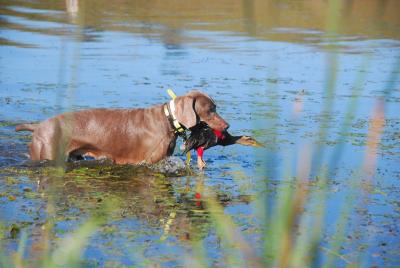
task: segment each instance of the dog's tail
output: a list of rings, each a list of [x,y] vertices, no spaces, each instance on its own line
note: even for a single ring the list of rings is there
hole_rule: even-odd
[[[30,124],[26,123],[28,124],[22,124],[18,125],[15,127],[15,131],[33,131],[37,128],[38,124]]]

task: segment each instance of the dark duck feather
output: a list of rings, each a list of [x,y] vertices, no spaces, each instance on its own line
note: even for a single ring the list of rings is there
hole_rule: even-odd
[[[218,138],[212,129],[205,123],[201,122],[201,123],[191,129],[191,133],[188,139],[186,140],[185,145],[185,149],[184,153],[187,153],[188,151],[202,147],[205,150],[218,144]]]
[[[198,165],[199,169],[203,169],[206,164],[203,159],[203,152],[207,149],[217,145],[226,146],[234,144],[240,144],[248,146],[260,147],[263,146],[250,136],[234,136],[230,135],[227,131],[222,132],[215,130],[211,128],[205,123],[201,122],[198,126],[196,126],[191,129],[191,133],[189,137],[185,142],[185,148],[184,152],[186,153],[194,148],[196,150],[197,156]]]

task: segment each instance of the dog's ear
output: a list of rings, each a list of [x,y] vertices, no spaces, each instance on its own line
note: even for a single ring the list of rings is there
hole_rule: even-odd
[[[176,109],[175,111],[175,115],[178,121],[188,129],[196,125],[197,123],[197,116],[194,107],[195,98],[187,96],[180,96],[182,97],[177,97],[174,101]]]

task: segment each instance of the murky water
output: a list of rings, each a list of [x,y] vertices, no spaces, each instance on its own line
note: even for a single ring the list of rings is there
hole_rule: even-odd
[[[0,1],[0,168],[0,209],[2,245],[9,253],[17,248],[19,235],[12,235],[12,224],[28,233],[28,259],[40,255],[44,227],[51,220],[54,224],[51,242],[55,245],[63,237],[82,223],[108,198],[119,200],[118,209],[91,239],[83,258],[88,266],[153,265],[157,263],[167,267],[188,265],[192,244],[202,241],[206,249],[207,262],[215,267],[227,265],[223,255],[229,251],[220,240],[205,205],[196,197],[202,187],[207,187],[217,194],[225,215],[229,215],[259,255],[263,253],[264,212],[262,208],[266,193],[273,195],[277,189],[293,182],[298,166],[310,162],[311,172],[308,178],[315,183],[320,170],[327,170],[329,187],[325,214],[324,243],[329,243],[341,214],[349,201],[349,186],[365,163],[373,167],[366,157],[370,120],[380,100],[384,100],[384,126],[378,146],[376,172],[370,181],[373,190],[365,191],[347,222],[348,228],[340,250],[344,260],[337,266],[345,266],[347,261],[361,256],[367,266],[395,266],[400,264],[400,193],[400,120],[399,116],[400,86],[399,74],[400,46],[400,1],[348,1],[330,21],[329,1],[184,1]],[[193,88],[207,92],[217,101],[219,113],[231,124],[231,134],[249,134],[266,144],[265,149],[234,146],[210,149],[205,155],[208,166],[204,172],[198,172],[193,164],[193,172],[166,174],[160,170],[137,170],[131,167],[116,167],[101,164],[96,167],[72,167],[60,181],[54,170],[43,167],[26,166],[28,133],[14,133],[14,125],[21,122],[39,121],[67,110],[97,107],[144,107],[169,101],[165,90],[170,87],[180,95]],[[307,210],[313,212],[316,201],[311,201]],[[60,191],[58,197],[49,201],[53,191]],[[177,147],[175,156],[185,159]],[[48,206],[49,202],[53,204],[51,215]],[[172,160],[181,165],[183,160]]]

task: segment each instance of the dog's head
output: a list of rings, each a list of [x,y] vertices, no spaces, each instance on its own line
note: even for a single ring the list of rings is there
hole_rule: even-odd
[[[195,126],[201,122],[205,122],[211,128],[219,131],[223,131],[227,129],[229,125],[216,111],[216,105],[212,98],[206,94],[202,92],[194,90],[183,96],[177,97],[175,100],[176,111],[175,111],[177,120],[184,126],[189,129]]]

